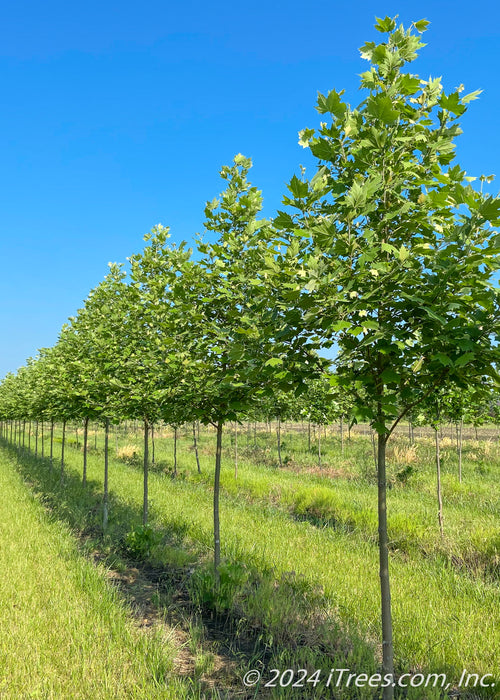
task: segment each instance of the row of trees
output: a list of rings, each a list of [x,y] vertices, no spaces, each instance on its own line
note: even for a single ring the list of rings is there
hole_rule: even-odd
[[[145,428],[145,508],[147,512],[148,427],[160,418],[174,426],[194,419],[213,424],[217,431],[214,488],[214,544],[216,572],[220,557],[218,494],[223,426],[254,409],[263,396],[279,397],[279,391],[299,395],[329,368],[320,351],[334,345],[339,349],[330,381],[352,400],[351,417],[370,422],[377,435],[379,540],[384,674],[394,674],[386,501],[386,444],[397,425],[443,387],[480,388],[488,378],[497,381],[500,303],[493,276],[499,265],[500,237],[493,227],[500,221],[500,199],[485,194],[471,185],[472,179],[454,162],[454,139],[460,132],[458,121],[477,94],[462,95],[462,87],[446,95],[439,79],[424,80],[402,69],[416,58],[427,23],[423,19],[406,29],[392,18],[379,19],[374,27],[386,37],[381,43],[367,42],[360,53],[371,65],[360,77],[366,98],[354,110],[336,90],[318,97],[317,110],[325,117],[318,130],[303,129],[299,141],[319,162],[313,178],[292,176],[284,202],[287,208],[270,221],[260,218],[262,194],[247,181],[251,161],[240,155],[220,173],[228,185],[220,197],[207,204],[205,230],[217,238],[213,244],[198,238],[195,250],[168,244],[168,230],[158,225],[148,237],[146,249],[130,258],[130,280],[117,264],[62,332],[56,347],[43,351],[35,366],[24,369],[26,405],[51,406],[51,418],[102,419],[107,427],[115,415],[141,418]],[[38,389],[35,396],[30,387],[38,371]],[[392,686],[386,687],[383,697],[392,698]],[[2,393],[3,414],[10,399]]]

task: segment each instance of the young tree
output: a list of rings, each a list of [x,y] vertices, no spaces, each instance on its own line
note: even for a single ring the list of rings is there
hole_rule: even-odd
[[[483,375],[492,375],[499,355],[493,339],[498,338],[499,298],[491,277],[499,265],[499,237],[488,223],[499,224],[500,200],[474,190],[463,169],[454,164],[454,139],[460,132],[458,120],[478,93],[462,95],[462,87],[446,95],[439,78],[424,80],[402,69],[416,58],[428,21],[416,22],[407,30],[392,18],[378,19],[375,28],[387,37],[382,43],[369,42],[362,47],[361,56],[372,64],[361,76],[361,86],[366,92],[363,102],[353,110],[336,90],[318,97],[317,110],[326,117],[319,130],[304,129],[299,140],[319,160],[317,172],[310,182],[293,176],[284,202],[296,210],[291,213],[280,212],[274,223],[295,248],[299,248],[302,262],[301,279],[297,279],[297,267],[276,273],[276,279],[294,278],[301,284],[290,320],[302,337],[306,330],[322,344],[338,343],[337,380],[355,395],[359,388],[369,400],[357,401],[356,418],[370,421],[377,434],[379,545],[384,674],[394,673],[388,549],[385,458],[387,441],[401,418],[445,381],[464,387]],[[393,698],[392,685],[384,689],[384,698]]]

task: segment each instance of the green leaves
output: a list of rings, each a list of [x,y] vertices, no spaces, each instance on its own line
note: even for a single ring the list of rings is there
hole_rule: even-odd
[[[429,20],[423,19],[413,23],[413,25],[417,30],[419,32],[424,32],[430,24]]]
[[[367,113],[384,124],[389,125],[396,121],[398,118],[399,114],[398,110],[394,109],[392,99],[387,95],[379,94],[369,98],[367,102]]]

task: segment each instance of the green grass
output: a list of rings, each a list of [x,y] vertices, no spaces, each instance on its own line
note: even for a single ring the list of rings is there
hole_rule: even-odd
[[[186,696],[182,683],[170,679],[175,648],[170,638],[160,631],[149,633],[140,632],[130,620],[129,613],[105,580],[104,572],[96,568],[79,554],[67,526],[59,521],[49,518],[42,505],[31,497],[5,455],[0,453],[0,568],[0,613],[2,624],[0,639],[0,696],[4,698],[97,698],[101,699],[130,698],[166,698],[174,700]]]
[[[231,447],[226,436],[221,512],[222,540],[231,606],[250,623],[262,628],[266,640],[274,645],[277,657],[304,663],[305,646],[293,648],[294,634],[309,643],[319,622],[331,648],[329,662],[357,664],[361,668],[376,666],[379,650],[379,602],[375,512],[376,496],[370,440],[355,434],[341,458],[337,435],[323,441],[323,461],[330,469],[310,471],[316,458],[304,448],[304,436],[290,436],[288,454],[297,471],[277,470],[271,435],[258,434],[258,451],[253,448],[253,435],[240,436],[238,478],[234,479]],[[446,446],[443,470],[446,540],[441,544],[437,526],[431,442],[425,438],[419,441],[413,473],[400,484],[396,474],[406,465],[390,462],[392,488],[388,494],[392,544],[391,569],[396,658],[400,670],[445,670],[455,682],[463,670],[499,675],[500,639],[499,587],[492,573],[498,553],[498,492],[499,456],[497,446],[471,443],[464,448],[464,482],[459,485],[452,448]],[[211,482],[214,435],[205,431],[199,436],[203,476],[198,476],[188,433],[178,446],[179,479],[171,480],[172,448],[170,438],[157,438],[157,464],[150,478],[151,519],[154,525],[165,537],[156,554],[158,561],[192,561],[209,556],[212,544]],[[139,459],[131,465],[112,458],[110,472],[111,505],[110,532],[119,542],[130,528],[140,523],[142,484]],[[67,506],[72,525],[84,529],[91,508],[95,527],[100,515],[82,490],[80,510],[73,499]],[[98,451],[89,457],[90,494],[97,495],[102,487],[102,456]],[[77,483],[81,469],[81,452],[68,449],[68,482]],[[202,569],[193,578],[193,594],[202,600],[209,587]],[[479,558],[481,566],[457,566],[456,554]],[[51,499],[64,512],[64,491],[58,491],[55,475]],[[119,444],[140,444],[141,434],[119,436]],[[341,641],[346,637],[353,640],[350,646]],[[356,635],[372,646],[366,648]],[[258,453],[263,463],[254,464]],[[294,622],[293,608],[299,610]]]

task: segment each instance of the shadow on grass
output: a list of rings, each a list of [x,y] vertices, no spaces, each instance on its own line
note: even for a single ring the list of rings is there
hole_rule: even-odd
[[[55,460],[52,469],[48,458],[40,458],[11,445],[2,439],[0,445],[8,452],[26,483],[52,516],[68,524],[76,533],[104,555],[116,554],[128,566],[135,566],[148,585],[154,583],[158,595],[163,593],[170,602],[183,598],[181,617],[201,618],[205,627],[207,641],[215,640],[227,658],[235,659],[246,668],[302,668],[313,669],[350,668],[353,672],[374,674],[379,671],[374,649],[350,630],[340,628],[322,602],[322,592],[313,588],[306,580],[292,572],[279,575],[274,571],[260,571],[246,564],[242,555],[237,561],[223,561],[221,567],[221,583],[219,591],[215,592],[213,570],[207,562],[198,560],[186,567],[174,563],[181,548],[190,549],[187,524],[175,524],[161,530],[165,549],[172,548],[173,563],[164,558],[160,567],[151,560],[142,562],[126,559],[125,537],[127,533],[142,524],[142,509],[124,503],[111,491],[109,497],[109,519],[106,533],[102,533],[102,514],[103,500],[100,482],[89,481],[84,489],[78,471],[68,465],[61,483],[59,460]],[[250,695],[241,686],[223,697],[251,698],[257,689],[260,697],[288,698],[291,694],[287,688],[254,688]],[[378,691],[343,688],[342,699],[378,698]],[[293,692],[296,698],[323,698],[314,685]],[[484,694],[454,694],[462,698],[495,697],[485,689]],[[126,602],[132,602],[125,589],[118,588]],[[423,697],[406,693],[395,696],[412,698]],[[427,696],[434,699],[447,697],[441,694]]]

